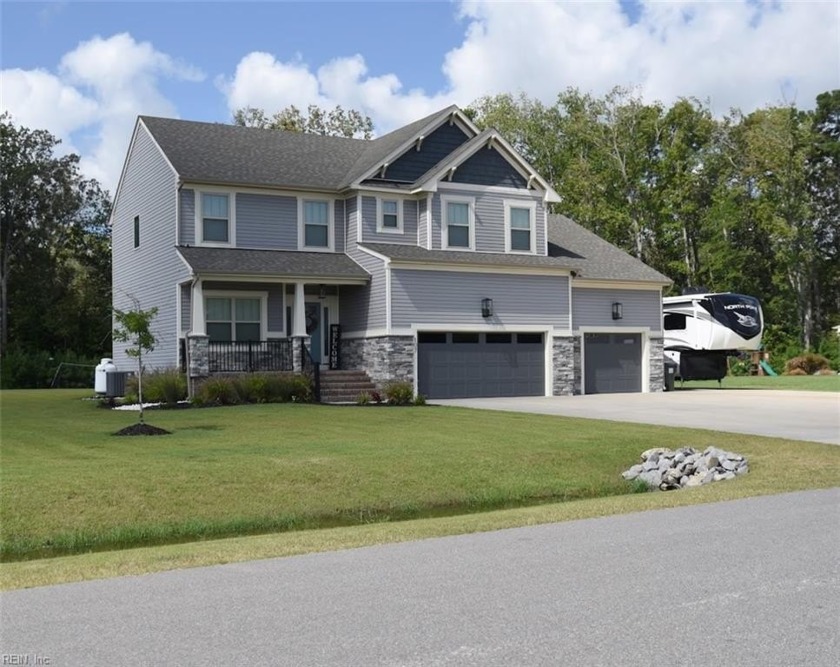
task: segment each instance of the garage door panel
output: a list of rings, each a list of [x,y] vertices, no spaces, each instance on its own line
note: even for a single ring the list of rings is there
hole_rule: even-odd
[[[641,334],[619,334],[589,333],[584,335],[584,368],[585,390],[586,394],[607,393],[625,393],[641,391],[642,366],[641,361]]]
[[[487,397],[498,396],[544,395],[544,348],[541,335],[528,334],[524,343],[514,343],[516,335],[508,334],[491,336],[489,343],[486,335],[459,332],[450,336],[447,343],[424,343],[422,333],[418,345],[418,382],[420,392],[431,398]]]

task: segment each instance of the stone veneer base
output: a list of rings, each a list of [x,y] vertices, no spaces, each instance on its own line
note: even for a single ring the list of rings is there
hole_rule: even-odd
[[[342,370],[363,370],[380,389],[386,382],[395,380],[414,382],[415,337],[411,336],[383,336],[370,338],[341,339],[341,360]]]

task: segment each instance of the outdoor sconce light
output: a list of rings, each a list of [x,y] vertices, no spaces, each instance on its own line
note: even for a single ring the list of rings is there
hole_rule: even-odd
[[[324,284],[321,284],[319,290],[319,299],[323,301],[326,297],[326,289]]]
[[[623,308],[622,303],[618,302],[612,302],[612,320],[619,320],[623,318]]]
[[[490,298],[483,298],[481,301],[481,311],[482,317],[487,318],[493,316],[493,300]]]

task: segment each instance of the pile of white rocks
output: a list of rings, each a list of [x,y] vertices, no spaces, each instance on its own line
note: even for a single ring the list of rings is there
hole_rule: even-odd
[[[732,479],[749,471],[748,461],[740,455],[710,446],[701,453],[690,447],[684,447],[674,450],[663,448],[653,448],[641,453],[641,463],[633,466],[622,474],[625,479],[630,480],[638,479],[644,481],[649,487],[670,490],[698,486],[717,481]]]

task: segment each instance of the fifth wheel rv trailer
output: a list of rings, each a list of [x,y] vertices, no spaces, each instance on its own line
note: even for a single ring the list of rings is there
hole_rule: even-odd
[[[763,329],[763,315],[759,301],[755,297],[731,293],[699,293],[663,298],[664,323],[664,354],[678,365],[676,377],[681,380],[723,379],[727,371],[726,356],[742,350],[756,350],[760,348]]]

